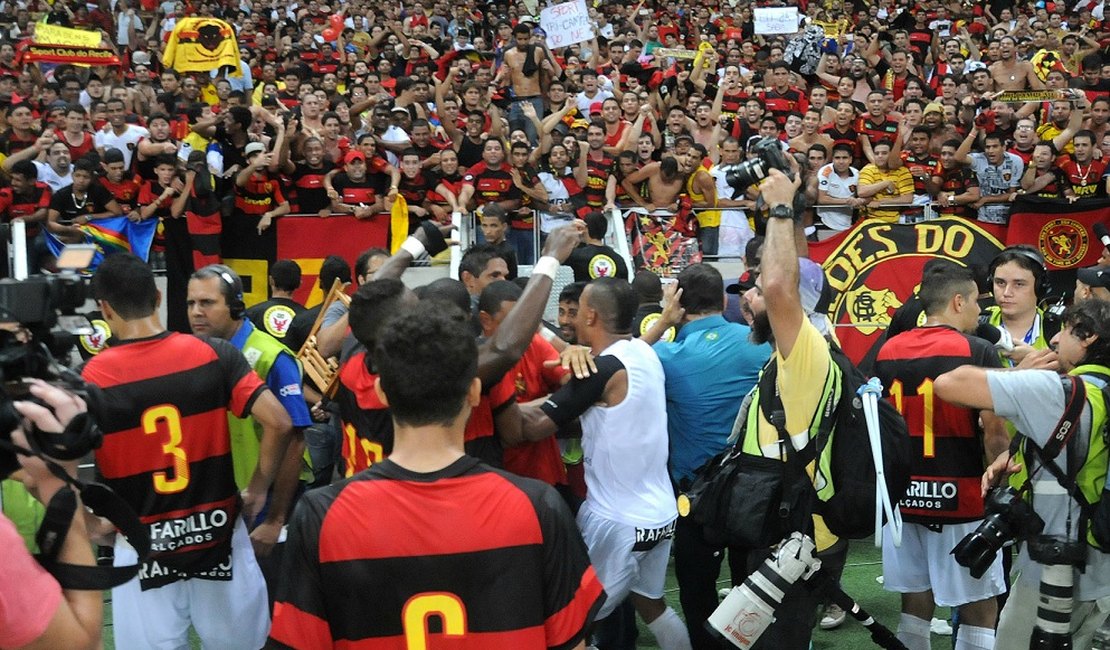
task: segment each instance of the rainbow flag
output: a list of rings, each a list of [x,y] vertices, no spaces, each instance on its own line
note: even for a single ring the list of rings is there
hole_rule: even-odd
[[[147,261],[154,236],[158,223],[158,219],[148,219],[138,222],[132,222],[125,216],[116,216],[96,220],[79,227],[85,234],[85,243],[96,245],[97,251],[87,271],[93,272],[106,255],[122,252],[130,252]],[[53,255],[58,256],[65,244],[51,234],[47,233],[47,245]]]

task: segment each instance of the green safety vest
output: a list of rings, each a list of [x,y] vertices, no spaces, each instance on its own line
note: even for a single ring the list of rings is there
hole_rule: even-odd
[[[1086,457],[1075,478],[1076,487],[1090,505],[1096,504],[1102,496],[1106,483],[1108,468],[1108,450],[1106,432],[1108,406],[1101,388],[1083,376],[1085,373],[1100,374],[1110,378],[1110,368],[1097,365],[1081,365],[1072,370],[1069,375],[1080,378],[1086,385],[1086,402],[1091,414],[1091,425],[1088,435],[1088,443]],[[1012,459],[1021,465],[1021,470],[1009,477],[1011,488],[1020,489],[1029,479],[1025,457],[1025,439],[1023,439]],[[1088,544],[1098,548],[1088,522],[1085,533]],[[1048,470],[1040,470],[1046,474]],[[1066,467],[1060,468],[1066,472]]]
[[[228,412],[228,421],[231,440],[231,451],[236,483],[239,489],[245,489],[249,484],[259,460],[262,428],[251,416],[239,418]],[[253,370],[263,381],[267,379],[269,372],[279,355],[284,354],[292,355],[289,349],[271,336],[260,329],[254,327],[241,350]],[[306,479],[304,470],[301,478]]]
[[[1046,337],[1045,324],[1045,318],[1043,310],[1038,308],[1036,318],[1040,325],[1037,339],[1033,341],[1032,347],[1037,350],[1048,349],[1050,345],[1051,336]],[[1002,314],[1000,309],[997,305],[988,307],[985,311],[988,315],[988,323],[996,327],[1002,328]],[[1021,339],[1011,334],[1014,338],[1015,343],[1024,342],[1024,334]],[[1003,358],[1004,365],[1008,365],[1008,359]]]
[[[29,552],[34,553],[38,551],[35,535],[44,518],[45,507],[30,494],[21,482],[11,479],[0,480],[0,509],[6,517],[14,523],[18,531],[23,538]]]

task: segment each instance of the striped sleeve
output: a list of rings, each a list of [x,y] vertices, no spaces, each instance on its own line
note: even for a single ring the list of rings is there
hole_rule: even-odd
[[[554,490],[548,487],[543,491],[536,508],[543,533],[544,559],[544,583],[545,631],[547,647],[557,649],[572,648],[585,638],[586,631],[606,598],[601,584],[590,562],[586,547],[574,519],[566,505]]]
[[[914,193],[915,187],[912,174],[907,167],[903,166],[893,172],[895,176],[896,195],[905,195]]]
[[[324,590],[320,574],[319,541],[323,514],[327,512],[322,491],[315,495],[306,495],[298,502],[290,522],[282,570],[287,579],[280,581],[274,608],[268,648],[294,648],[299,649],[330,648],[333,644],[331,630],[325,615]]]

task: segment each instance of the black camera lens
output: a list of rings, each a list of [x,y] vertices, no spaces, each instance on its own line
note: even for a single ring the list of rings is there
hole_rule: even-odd
[[[989,492],[985,501],[986,516],[976,530],[966,536],[951,552],[960,565],[968,568],[972,576],[977,579],[983,575],[993,561],[997,553],[1006,542],[1015,539],[1025,540],[1040,534],[1044,526],[1043,521],[1014,489],[1008,487],[1003,489],[996,488]]]

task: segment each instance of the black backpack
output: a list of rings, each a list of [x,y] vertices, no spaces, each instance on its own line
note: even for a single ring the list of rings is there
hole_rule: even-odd
[[[876,483],[877,477],[861,396],[857,392],[869,380],[836,345],[830,345],[830,356],[841,372],[841,391],[839,400],[830,400],[817,434],[818,467],[828,465],[831,475],[823,477],[831,484],[827,487],[818,486],[816,513],[822,516],[828,529],[839,537],[858,539],[875,534]],[[908,428],[903,417],[890,402],[880,397],[877,401],[884,476],[892,504],[895,508],[905,494],[910,481],[912,448]]]
[[[758,407],[777,430],[786,455],[785,461],[742,453],[744,430],[735,444],[713,458],[700,469],[692,487],[679,497],[679,512],[704,527],[707,540],[751,548],[764,548],[794,531],[811,532],[811,514],[820,514],[831,533],[844,538],[863,538],[875,533],[875,484],[877,479],[861,397],[856,393],[867,380],[840,349],[830,345],[830,355],[840,372],[839,394],[828,400],[816,437],[802,450],[794,451],[785,428],[785,412],[776,390],[777,364],[769,363],[760,376],[759,404],[746,399],[738,418],[739,427],[745,424],[749,408]],[[911,443],[905,421],[889,401],[877,399],[885,480],[894,508],[904,495],[910,480]],[[816,489],[804,471],[813,460],[830,471],[823,473]]]

